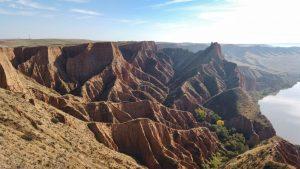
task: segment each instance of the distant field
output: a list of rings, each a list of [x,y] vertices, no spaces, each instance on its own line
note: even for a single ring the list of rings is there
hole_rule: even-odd
[[[37,46],[52,45],[56,46],[57,45],[70,45],[83,43],[92,42],[91,40],[77,39],[12,39],[8,40],[0,40],[0,46],[12,47],[23,46]]]

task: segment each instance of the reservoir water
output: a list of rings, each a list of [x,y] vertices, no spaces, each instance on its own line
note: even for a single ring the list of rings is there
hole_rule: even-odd
[[[291,88],[282,90],[275,95],[270,95],[266,97],[259,101],[260,108],[262,113],[270,120],[274,127],[277,133],[277,135],[295,144],[300,145],[300,82],[299,82]]]

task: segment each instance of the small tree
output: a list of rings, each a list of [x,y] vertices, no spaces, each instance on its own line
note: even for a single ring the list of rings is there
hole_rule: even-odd
[[[194,111],[197,113],[198,120],[202,122],[205,121],[207,114],[205,111],[200,108],[198,108]]]
[[[219,120],[215,123],[219,126],[224,126],[224,124],[225,124],[223,120]]]

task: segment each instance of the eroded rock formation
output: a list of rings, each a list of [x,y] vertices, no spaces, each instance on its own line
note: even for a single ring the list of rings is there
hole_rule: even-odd
[[[43,119],[40,113],[49,109],[54,112],[52,122],[66,127],[73,118],[80,127],[77,136],[89,139],[91,134],[94,138],[93,142],[98,141],[99,146],[103,144],[113,152],[117,151],[132,156],[140,163],[150,168],[200,168],[211,159],[216,152],[224,149],[218,140],[216,135],[195,119],[194,109],[204,106],[220,114],[229,126],[237,129],[247,137],[249,144],[253,145],[271,137],[275,134],[274,130],[268,120],[260,114],[255,104],[242,89],[232,89],[238,87],[245,88],[245,79],[240,72],[236,64],[226,61],[222,53],[220,45],[213,42],[210,47],[197,53],[192,53],[178,49],[169,49],[159,50],[154,42],[126,42],[120,43],[100,42],[66,46],[57,45],[49,46],[5,48],[0,48],[0,87],[11,91],[9,95],[20,93],[20,97],[32,107],[38,109],[37,114]],[[129,167],[141,167],[123,154],[125,159],[114,159]],[[49,131],[59,129],[49,124]],[[93,162],[83,166],[93,166]],[[107,165],[95,160],[99,164]],[[74,126],[69,129],[73,132]],[[70,137],[60,133],[64,137]]]
[[[244,168],[279,168],[296,169],[300,168],[300,148],[278,137],[275,137],[259,145],[255,148],[243,154],[242,154],[235,158],[231,160],[226,164],[225,164],[224,168],[229,169],[233,167]]]
[[[125,153],[134,157],[147,166],[152,169],[167,168],[180,168],[184,167],[189,168],[201,168],[201,165],[205,163],[205,159],[210,158],[218,149],[218,142],[216,139],[207,128],[195,128],[187,130],[175,130],[164,125],[147,119],[137,119],[125,123],[108,125],[106,124],[98,123],[93,123],[89,124],[90,129],[94,132],[96,138],[102,143],[115,150]]]

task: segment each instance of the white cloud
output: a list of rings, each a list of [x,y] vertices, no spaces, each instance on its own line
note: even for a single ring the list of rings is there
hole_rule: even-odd
[[[44,10],[52,10],[50,11],[56,10],[56,8],[46,5],[30,0],[18,0],[14,3],[21,5],[21,6],[35,9]]]
[[[138,25],[147,23],[148,22],[144,20],[134,19],[114,19],[112,20],[118,22],[122,23],[134,25]]]
[[[0,3],[6,2],[10,2],[12,0],[0,0]]]
[[[170,5],[175,4],[183,3],[195,1],[193,0],[170,0],[166,1],[166,2],[153,5],[151,6],[154,7],[161,7]]]
[[[202,5],[185,7],[181,9],[186,11],[191,17],[185,17],[185,20],[181,21],[174,21],[172,25],[187,25],[187,27],[172,29],[172,28],[160,34],[158,38],[165,41],[178,41],[176,42],[184,41],[199,42],[220,41],[226,43],[283,43],[287,42],[291,43],[295,43],[299,42],[300,32],[300,12],[299,8],[300,4],[300,0],[228,0],[224,3],[214,3]]]
[[[72,9],[69,11],[76,13],[87,15],[94,16],[99,16],[103,14],[100,13],[95,11],[82,9]]]
[[[91,0],[61,0],[64,1],[69,2],[82,3],[86,3],[90,1]]]
[[[20,11],[14,11],[14,12],[6,10],[7,9],[1,9],[0,7],[0,14],[4,15],[17,16],[32,16],[37,14],[37,12],[29,11],[22,11],[24,10]]]

